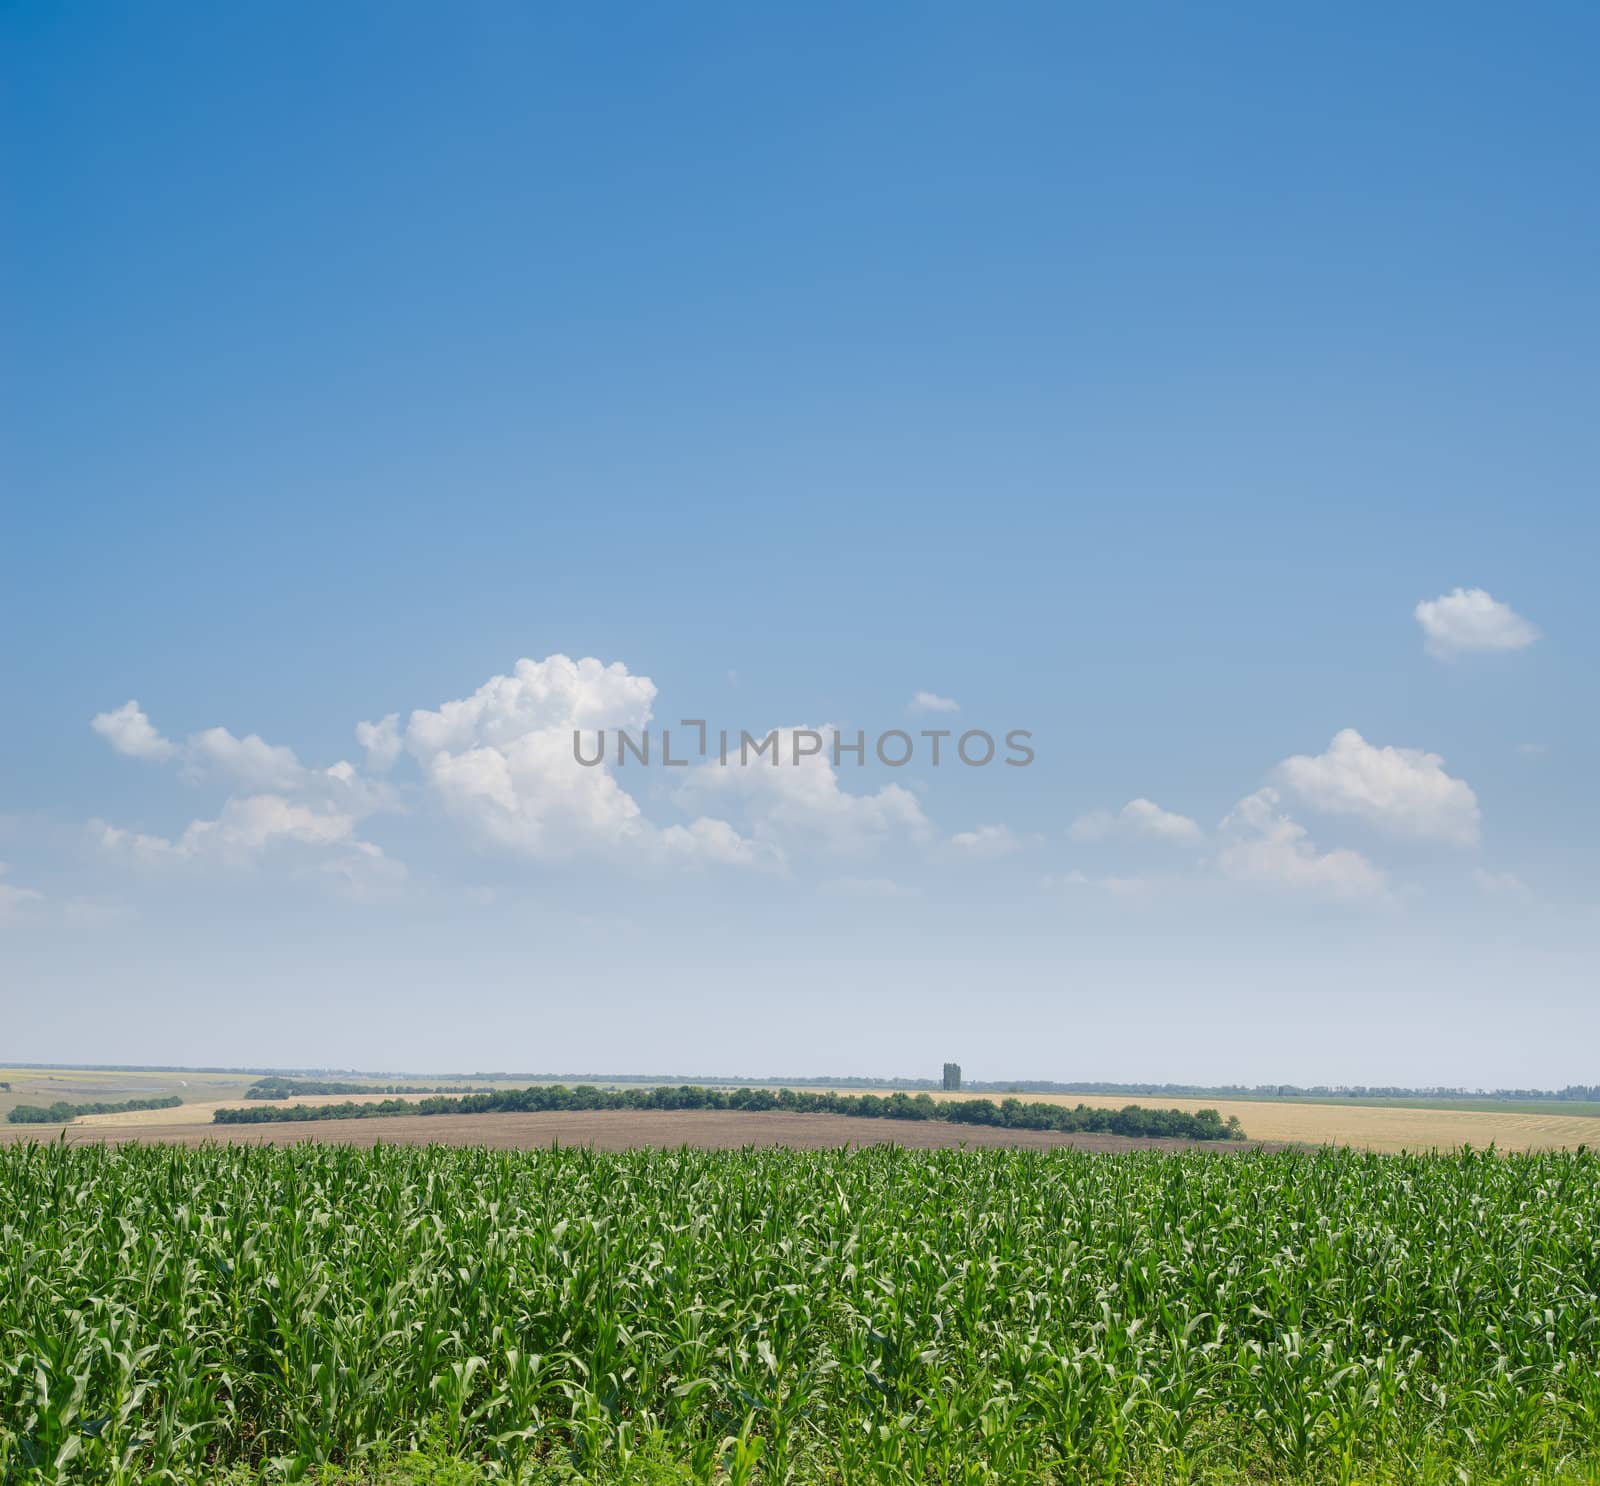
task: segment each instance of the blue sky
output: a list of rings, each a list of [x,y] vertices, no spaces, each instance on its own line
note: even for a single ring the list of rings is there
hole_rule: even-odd
[[[980,1077],[1592,1083],[1600,944],[1594,598],[1600,123],[1588,72],[1600,24],[1587,6],[1358,8],[1315,16],[1269,7],[754,8],[64,7],[14,4],[3,19],[0,651],[0,1055],[25,1059],[772,1072],[926,1072],[954,1056]],[[780,777],[574,767],[555,746],[575,718],[656,726],[1029,729],[1031,767],[791,768]],[[920,691],[960,711],[913,712]]]

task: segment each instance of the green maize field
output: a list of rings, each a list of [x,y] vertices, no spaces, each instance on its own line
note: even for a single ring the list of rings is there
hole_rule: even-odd
[[[981,1151],[516,1152],[397,1147],[0,1147],[0,1481],[215,1482],[278,1476],[324,1480],[1011,1482],[1588,1480],[1600,1455],[1600,1160],[1591,1152],[1393,1157],[1331,1151],[1247,1155]]]

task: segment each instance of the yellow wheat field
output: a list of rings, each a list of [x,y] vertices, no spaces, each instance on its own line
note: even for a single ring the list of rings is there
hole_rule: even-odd
[[[1525,1112],[1473,1111],[1263,1101],[1063,1094],[1024,1094],[1015,1097],[1059,1104],[1119,1108],[1131,1103],[1191,1111],[1204,1107],[1217,1108],[1223,1117],[1237,1116],[1249,1138],[1262,1141],[1344,1145],[1386,1152],[1494,1145],[1503,1150],[1537,1150],[1600,1144],[1600,1118],[1568,1115],[1552,1111]],[[965,1092],[934,1095],[938,1098],[990,1098],[999,1101],[1004,1095]]]

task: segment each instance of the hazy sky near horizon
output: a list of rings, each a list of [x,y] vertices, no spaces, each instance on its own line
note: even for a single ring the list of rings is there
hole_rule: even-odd
[[[102,8],[16,4],[0,15],[0,695],[0,1060],[766,1074],[928,1074],[953,1057],[974,1077],[1554,1085],[1600,1081],[1600,801],[1595,790],[1600,111],[1590,77],[1600,18],[1591,7],[1009,7],[448,8],[418,5]],[[725,730],[862,729],[869,761],[580,767],[572,730],[682,730],[680,718]],[[962,765],[956,734],[1029,732],[1031,764]],[[914,736],[906,767],[871,760],[871,739],[896,728]]]

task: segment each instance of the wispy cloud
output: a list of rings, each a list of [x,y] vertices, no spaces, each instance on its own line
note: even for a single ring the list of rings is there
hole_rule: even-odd
[[[1519,903],[1531,903],[1536,898],[1533,890],[1512,872],[1495,872],[1479,868],[1473,871],[1473,879],[1480,891],[1491,897]]]
[[[1006,825],[986,825],[952,835],[949,844],[959,855],[976,860],[991,860],[1010,855],[1021,849],[1024,842]]]

